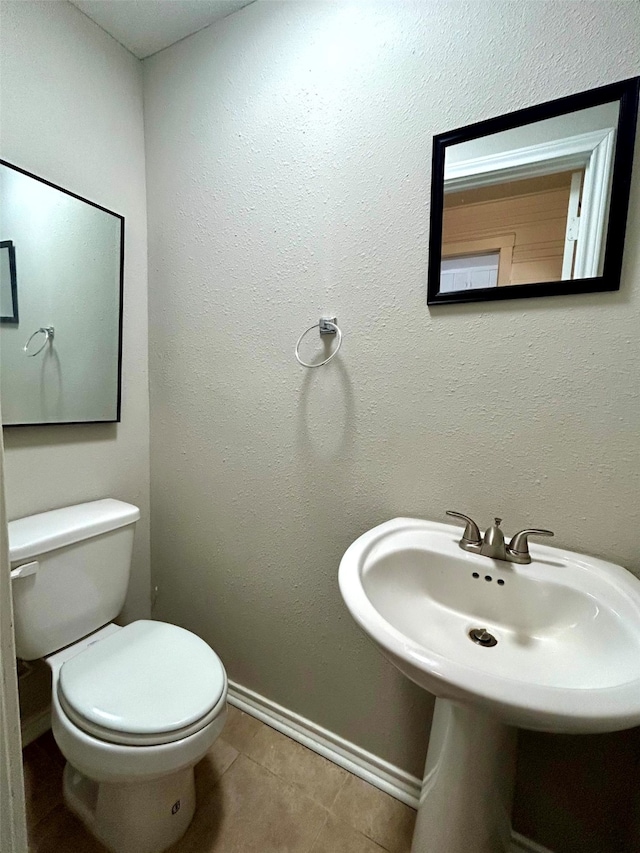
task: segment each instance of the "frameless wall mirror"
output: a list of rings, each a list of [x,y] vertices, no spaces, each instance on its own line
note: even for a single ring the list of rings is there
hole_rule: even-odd
[[[0,159],[0,387],[3,421],[6,426],[99,422],[120,421],[120,392],[124,218],[117,214]]]
[[[434,139],[428,293],[428,304],[467,302],[612,290],[619,289],[636,129],[640,78],[635,78],[437,135]]]

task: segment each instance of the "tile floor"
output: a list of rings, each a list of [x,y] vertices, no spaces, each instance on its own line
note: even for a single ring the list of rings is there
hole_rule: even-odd
[[[196,816],[185,836],[167,853],[385,853],[409,853],[415,815],[413,810],[252,717],[230,706],[225,730],[196,769],[198,805]],[[49,732],[24,749],[25,782],[30,853],[105,853],[105,848],[91,837],[61,801],[63,759]]]

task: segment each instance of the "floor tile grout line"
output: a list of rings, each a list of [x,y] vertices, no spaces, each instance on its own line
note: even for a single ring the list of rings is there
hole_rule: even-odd
[[[280,785],[285,786],[291,790],[295,791],[301,797],[311,802],[320,809],[324,814],[322,822],[311,844],[307,849],[306,853],[311,853],[330,817],[330,812],[325,806],[319,803],[308,794],[304,790],[301,786],[284,779],[270,769],[251,757],[243,753],[239,753],[248,761],[255,765],[256,767],[270,775]]]
[[[256,738],[259,732],[259,731],[258,727],[256,730],[251,736],[246,744],[244,749],[240,750],[242,753],[248,757],[247,751],[245,750],[248,750],[250,746]]]
[[[255,734],[251,739],[250,744],[256,739],[262,728],[275,732],[278,736],[284,738],[297,748],[299,748],[321,762],[326,762],[339,770],[344,775],[341,780],[329,805],[320,801],[314,796],[312,792],[304,788],[300,783],[294,782],[272,769],[253,754],[243,753],[255,763],[265,768],[277,778],[286,783],[295,787],[299,787],[303,794],[328,812],[332,813],[331,810],[340,792],[348,780],[350,773],[333,762],[315,752],[308,747],[274,728],[267,723],[260,721],[260,728],[257,729]]]
[[[316,805],[325,812],[325,823],[331,813],[329,809],[323,804],[319,802],[313,797],[299,784],[290,781],[282,777],[278,774],[252,757],[243,754],[243,757],[258,767],[266,772],[275,779],[278,783],[286,786],[295,791],[302,797]]]
[[[215,788],[220,782],[224,776],[233,765],[241,753],[233,747],[231,747],[236,753],[236,754],[231,761],[220,774],[212,787]],[[231,746],[226,740],[227,745]],[[224,738],[219,738],[222,740]]]
[[[63,804],[63,800],[61,792],[57,792],[55,798],[52,802],[49,809],[42,814],[34,821],[28,819],[28,835],[33,834],[40,825],[51,816],[51,815],[59,806]],[[59,767],[53,759],[38,743],[34,741],[35,753],[45,760],[48,767],[46,768],[47,772],[53,768],[56,774]],[[40,775],[37,782],[41,782],[41,777]],[[27,757],[27,762],[30,760]]]
[[[354,774],[348,774],[344,780],[332,803],[331,812],[333,816],[347,824],[350,828],[377,845],[383,847],[376,838],[372,837],[369,833],[358,826],[354,825],[349,816],[341,815],[334,811],[333,809],[338,799],[339,795],[349,782],[349,777]]]
[[[55,810],[61,805],[63,805],[62,798],[53,803],[52,807],[38,818],[35,822],[28,822],[28,828],[30,832],[34,832],[44,821],[48,819]]]
[[[327,824],[329,817],[329,812],[325,807],[325,815],[324,819],[319,828],[318,831],[308,849],[307,853],[312,853],[323,831]]]
[[[255,720],[258,724],[255,730],[248,739],[247,743],[241,748],[236,747],[227,740],[226,742],[240,753],[248,757],[246,750],[256,737],[261,727],[265,725],[265,724],[240,709],[234,709],[241,715],[246,717],[251,720]]]
[[[344,773],[345,775],[335,794],[331,803],[327,808],[330,813],[334,815],[333,809],[340,793],[343,789],[347,783],[349,778],[349,773],[345,769]]]

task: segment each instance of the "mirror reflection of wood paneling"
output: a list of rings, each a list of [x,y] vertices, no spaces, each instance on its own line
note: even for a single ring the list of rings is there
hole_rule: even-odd
[[[573,170],[486,186],[445,194],[444,203],[442,258],[470,256],[483,252],[500,252],[498,286],[561,280],[567,230],[567,223]]]

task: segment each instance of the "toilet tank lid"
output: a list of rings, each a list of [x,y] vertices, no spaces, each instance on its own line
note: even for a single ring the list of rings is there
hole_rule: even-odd
[[[136,506],[114,499],[103,499],[49,511],[12,521],[8,525],[10,562],[16,562],[35,557],[39,555],[116,529],[135,522],[140,518],[140,511]]]

